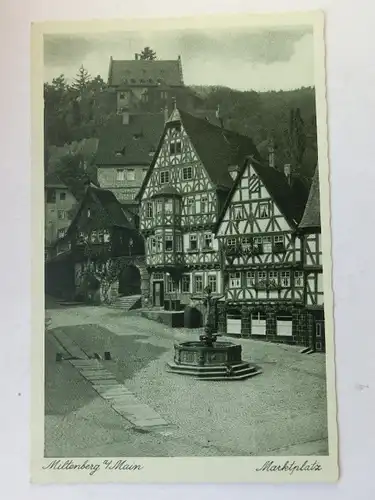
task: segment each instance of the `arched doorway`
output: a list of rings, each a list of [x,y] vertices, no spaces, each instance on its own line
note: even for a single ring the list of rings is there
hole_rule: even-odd
[[[123,296],[140,295],[141,293],[141,277],[139,269],[135,265],[131,265],[125,267],[122,271],[119,277],[119,289],[118,287],[119,296]]]

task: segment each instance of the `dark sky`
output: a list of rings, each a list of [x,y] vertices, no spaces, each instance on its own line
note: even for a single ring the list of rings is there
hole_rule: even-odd
[[[134,59],[134,53],[139,52],[146,46],[151,46],[156,52],[159,59],[176,59],[180,53],[182,60],[185,84],[208,85],[223,85],[243,90],[291,89],[314,84],[313,66],[313,37],[311,29],[304,27],[278,28],[239,29],[207,31],[189,30],[150,32],[111,32],[104,34],[62,34],[45,36],[45,81],[51,81],[53,77],[63,74],[69,79],[73,78],[82,63],[92,76],[100,74],[106,81],[110,55],[115,59]]]

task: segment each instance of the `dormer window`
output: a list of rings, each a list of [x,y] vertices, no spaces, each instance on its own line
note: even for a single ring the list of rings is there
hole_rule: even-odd
[[[123,169],[118,169],[117,172],[117,181],[124,181],[125,179],[125,173]]]

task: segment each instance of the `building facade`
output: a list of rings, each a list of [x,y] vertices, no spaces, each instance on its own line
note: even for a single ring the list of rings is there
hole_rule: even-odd
[[[55,254],[49,263],[52,284],[60,281],[55,277],[60,273],[65,273],[68,268],[74,268],[74,296],[83,300],[95,298],[95,302],[112,302],[119,296],[138,296],[148,299],[149,277],[145,267],[144,250],[144,242],[137,229],[136,217],[121,205],[111,191],[102,189],[90,184],[75,216],[66,232],[65,236],[55,244]]]
[[[170,112],[176,99],[179,106],[186,110],[193,109],[201,104],[201,99],[184,85],[182,63],[180,55],[176,60],[143,60],[135,53],[135,60],[116,60],[110,59],[108,78],[108,86],[116,95],[116,107],[118,112],[125,110],[132,112],[146,111],[151,112],[159,112],[166,107]]]
[[[299,226],[301,232],[303,255],[303,264],[305,284],[305,303],[308,316],[308,321],[309,343],[312,349],[319,351],[325,351],[325,336],[324,303],[323,268],[322,255],[322,244],[320,210],[319,175],[318,166],[316,169],[310,191],[303,217]]]
[[[63,237],[67,228],[70,224],[69,211],[76,205],[77,201],[66,185],[61,180],[55,173],[48,173],[45,179],[45,248],[47,253],[57,239]]]
[[[120,203],[137,206],[135,199],[139,191],[155,152],[164,128],[165,118],[165,113],[135,113],[123,112],[111,120],[103,129],[99,141],[96,159],[98,183],[102,188],[111,190]]]
[[[230,171],[243,162],[246,155],[252,153],[257,154],[251,139],[213,125],[206,120],[199,119],[181,110],[175,108],[166,124],[159,146],[139,194],[140,205],[140,230],[145,239],[146,257],[146,264],[151,274],[151,298],[154,305],[162,306],[167,299],[187,304],[192,297],[202,296],[205,286],[210,285],[214,295],[223,293],[222,284],[220,254],[217,240],[214,234],[214,229],[226,198],[233,183]]]
[[[298,225],[301,220],[307,196],[307,188],[295,177],[291,176],[288,170],[284,173],[274,168],[260,163],[253,158],[249,158],[238,174],[217,226],[217,236],[222,257],[225,304],[220,304],[220,329],[229,334],[240,335],[269,341],[302,344],[306,344],[306,317],[304,303],[304,278],[302,244],[298,234]]]

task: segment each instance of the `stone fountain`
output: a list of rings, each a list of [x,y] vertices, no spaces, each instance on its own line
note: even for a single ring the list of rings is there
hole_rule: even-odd
[[[206,287],[203,302],[206,308],[204,332],[199,338],[199,341],[192,341],[176,343],[174,347],[174,361],[167,364],[169,372],[185,375],[193,376],[200,379],[219,380],[242,380],[260,374],[261,370],[256,366],[242,360],[242,346],[231,342],[217,341],[217,336],[213,332],[213,316],[216,303],[221,297],[215,298],[211,296],[211,287]]]

